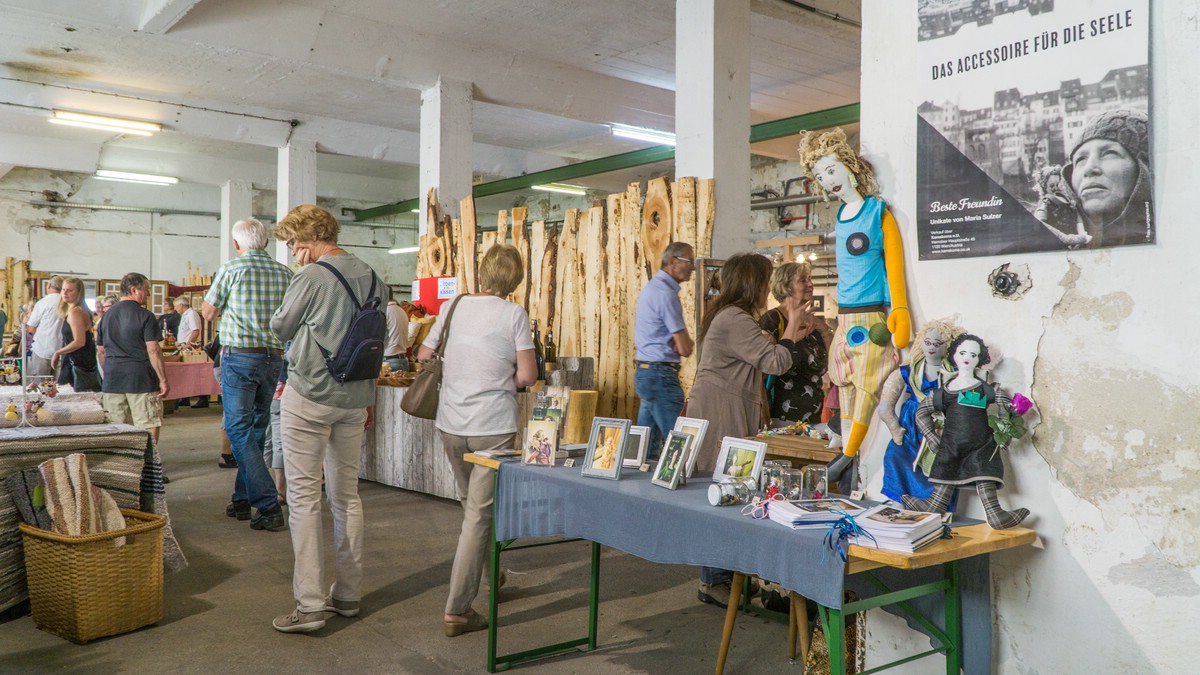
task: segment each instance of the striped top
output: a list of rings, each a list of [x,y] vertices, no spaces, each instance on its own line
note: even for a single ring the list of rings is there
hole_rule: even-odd
[[[282,344],[270,330],[271,317],[283,301],[284,295],[293,277],[293,272],[286,266],[274,260],[264,250],[248,250],[238,257],[225,262],[218,271],[205,297],[205,301],[222,312],[219,327],[220,339],[222,346],[243,348],[264,347],[282,349]]]

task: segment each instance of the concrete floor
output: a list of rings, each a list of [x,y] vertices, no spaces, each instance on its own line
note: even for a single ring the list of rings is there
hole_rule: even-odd
[[[191,566],[165,580],[165,617],[159,625],[78,646],[36,629],[29,615],[0,625],[0,672],[179,673],[250,672],[485,673],[486,631],[448,639],[442,635],[442,614],[461,515],[459,504],[370,482],[360,482],[367,527],[362,615],[352,620],[331,614],[324,629],[310,634],[281,634],[270,627],[271,618],[294,609],[291,592],[292,556],[289,533],[259,532],[224,515],[235,472],[218,468],[220,408],[184,409],[166,418],[162,436],[163,463],[172,479],[166,490],[175,532]],[[532,673],[712,672],[720,636],[724,611],[696,602],[698,568],[657,565],[607,548],[603,549],[598,650],[525,664],[516,670]],[[588,566],[586,542],[509,553],[503,560],[510,579],[502,594],[500,648],[502,654],[586,635]],[[786,659],[786,626],[744,614],[738,620],[726,673],[785,670],[801,674],[802,666]],[[487,610],[483,595],[474,604],[478,612]]]

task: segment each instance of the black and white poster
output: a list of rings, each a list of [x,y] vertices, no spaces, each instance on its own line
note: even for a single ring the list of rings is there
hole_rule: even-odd
[[[918,114],[918,231],[920,260],[930,260],[1145,244],[1155,242],[1149,109],[1150,79],[1149,54],[1150,0],[919,0],[918,78],[921,92]]]

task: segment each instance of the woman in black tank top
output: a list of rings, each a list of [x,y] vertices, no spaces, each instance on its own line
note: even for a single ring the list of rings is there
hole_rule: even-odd
[[[55,352],[52,358],[52,367],[58,367],[58,383],[62,385],[71,384],[76,391],[100,391],[101,384],[97,361],[95,340],[91,329],[92,321],[91,314],[83,303],[83,284],[78,278],[66,278],[63,283],[62,296],[57,313],[62,319],[62,347]]]

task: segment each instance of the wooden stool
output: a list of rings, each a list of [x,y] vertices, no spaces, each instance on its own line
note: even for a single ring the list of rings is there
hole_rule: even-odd
[[[799,638],[799,654],[802,662],[806,660],[810,645],[810,633],[806,601],[795,592],[789,592],[790,605],[788,639],[788,653],[789,659],[795,660],[797,653],[797,638]],[[726,660],[745,582],[745,573],[734,572],[720,647],[716,664],[715,675],[722,675]]]

